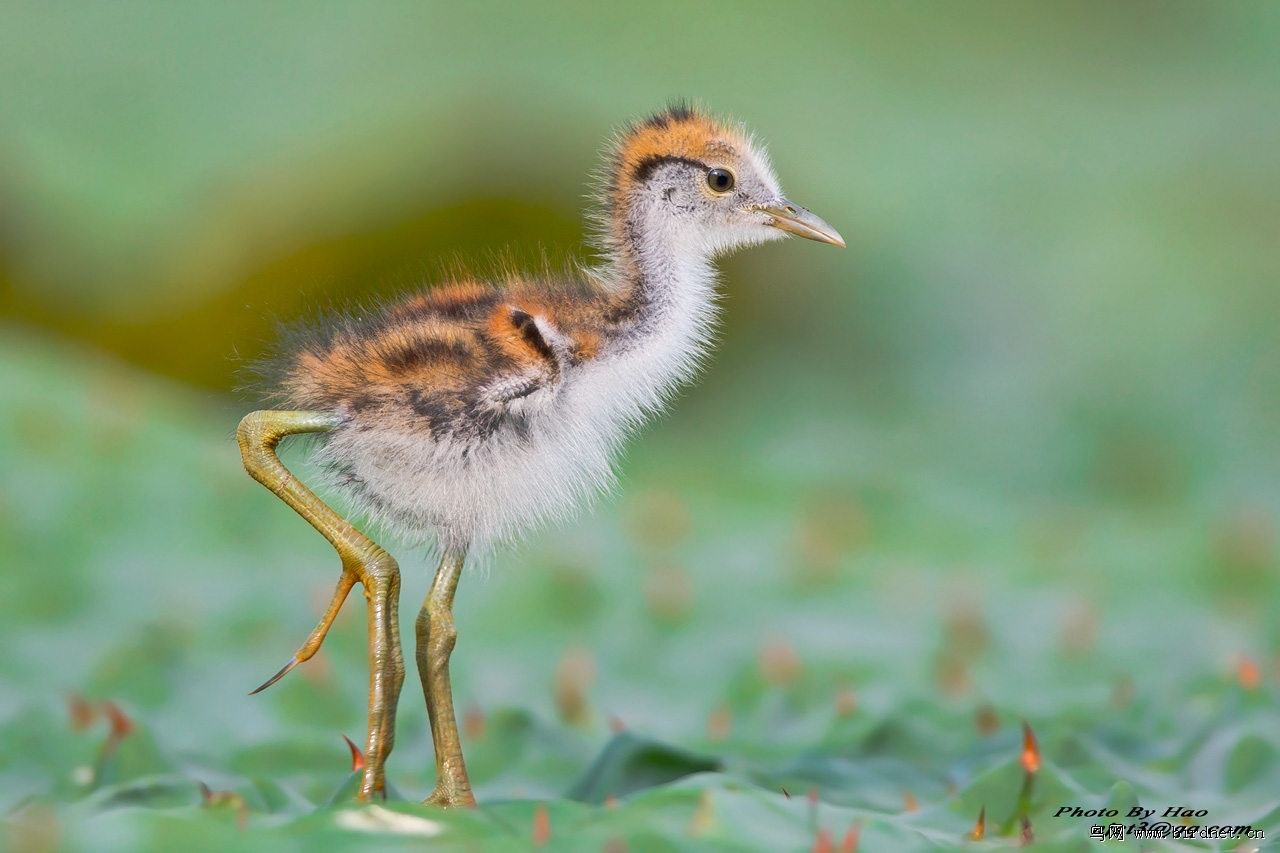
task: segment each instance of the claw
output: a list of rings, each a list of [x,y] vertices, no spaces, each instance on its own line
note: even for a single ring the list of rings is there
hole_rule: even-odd
[[[282,678],[301,662],[298,656],[294,655],[289,662],[267,681],[247,695],[255,695],[265,690],[274,684]]]

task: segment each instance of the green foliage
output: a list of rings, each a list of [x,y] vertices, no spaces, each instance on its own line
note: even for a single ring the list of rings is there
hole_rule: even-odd
[[[1055,815],[1061,807],[1208,809],[1202,824],[1245,824],[1280,833],[1280,722],[1272,671],[1236,656],[1274,661],[1273,638],[1193,560],[1165,563],[1166,542],[1217,561],[1214,529],[1188,534],[1178,513],[1071,512],[1066,528],[1045,535],[1042,510],[981,495],[987,517],[958,524],[943,513],[948,487],[920,478],[834,494],[829,481],[774,480],[741,464],[686,457],[669,434],[649,438],[620,505],[466,576],[459,597],[455,684],[481,810],[446,814],[415,804],[430,790],[432,761],[420,695],[411,677],[404,694],[387,811],[358,809],[342,734],[363,735],[364,640],[357,596],[318,657],[259,697],[244,695],[305,636],[337,573],[322,540],[239,472],[230,413],[103,360],[10,330],[0,357],[7,414],[0,424],[8,563],[0,698],[0,825],[12,844],[86,850],[472,849],[528,850],[541,803],[557,850],[809,850],[823,831],[838,845],[853,827],[862,849],[1002,848],[1018,841],[1028,820],[1037,850],[1086,850],[1093,819]],[[427,566],[404,551],[406,610],[425,589]],[[1019,719],[1030,721],[1042,758],[1028,783]],[[987,840],[964,842],[983,812]],[[1274,597],[1274,581],[1258,575],[1257,595]],[[664,473],[658,459],[675,456],[684,472]]]
[[[1274,248],[1280,165],[1280,5],[1264,0],[1219,4],[688,4],[335,3],[143,3],[0,5],[0,323],[0,850],[529,850],[543,807],[555,850],[838,850],[854,827],[862,850],[1012,849],[1029,826],[1036,850],[1094,850],[1087,817],[1055,816],[1060,809],[1205,808],[1204,822],[1280,830],[1276,519],[1280,509],[1280,255]],[[849,237],[849,251],[775,245],[726,261],[725,342],[706,381],[630,452],[619,500],[467,575],[459,592],[453,680],[481,810],[442,814],[417,805],[433,784],[425,709],[409,674],[383,810],[354,809],[346,736],[362,739],[367,675],[360,597],[354,596],[318,656],[259,697],[245,694],[282,665],[312,627],[337,578],[336,559],[319,536],[242,473],[232,430],[249,405],[228,400],[235,370],[269,341],[271,323],[420,286],[460,259],[538,267],[580,255],[582,194],[606,129],[683,94],[744,120],[767,140],[787,191]],[[405,625],[429,582],[424,555],[389,543],[403,564]],[[1022,760],[1024,718],[1038,738],[1042,761],[1030,784]],[[1176,848],[1129,839],[1107,849]],[[982,813],[986,837],[967,841]]]

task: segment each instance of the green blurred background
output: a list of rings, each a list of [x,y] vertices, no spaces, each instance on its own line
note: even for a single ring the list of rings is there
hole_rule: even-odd
[[[294,651],[337,577],[322,540],[243,475],[230,433],[255,402],[235,393],[236,372],[270,343],[274,322],[422,287],[459,265],[561,263],[586,251],[580,213],[610,131],[681,96],[744,121],[767,142],[786,191],[846,235],[846,252],[791,240],[726,260],[723,343],[707,377],[629,452],[621,495],[587,520],[542,536],[462,584],[455,675],[461,706],[498,721],[471,731],[482,797],[559,797],[608,739],[610,717],[678,746],[766,764],[736,775],[769,789],[799,752],[867,757],[869,733],[913,713],[942,717],[852,782],[798,773],[860,816],[901,810],[902,788],[967,824],[973,810],[956,799],[988,755],[1013,747],[1019,715],[1073,737],[1146,700],[1125,724],[1135,751],[1150,759],[1152,730],[1177,743],[1171,776],[1101,761],[1067,788],[1103,797],[1115,780],[1266,812],[1280,783],[1276,720],[1237,715],[1237,671],[1257,663],[1268,698],[1280,649],[1274,525],[1280,502],[1280,7],[1273,3],[877,4],[853,3],[438,4],[33,4],[0,5],[0,816],[71,826],[61,837],[166,838],[158,828],[62,811],[85,792],[69,781],[103,733],[67,734],[66,695],[116,700],[155,740],[131,778],[282,779],[315,802],[344,775],[339,729],[358,739],[362,729],[362,617],[346,613],[322,659],[262,697],[242,696]],[[413,800],[429,791],[429,737],[411,676],[391,778]],[[1269,757],[1243,776],[1195,775],[1215,726],[1236,732],[1221,760],[1250,736]],[[426,588],[423,556],[404,552],[407,611]],[[942,737],[977,709],[994,709],[999,731]],[[915,826],[864,818],[903,850],[919,841]]]

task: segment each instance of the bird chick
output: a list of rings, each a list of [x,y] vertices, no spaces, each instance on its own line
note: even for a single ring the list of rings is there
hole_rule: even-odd
[[[627,435],[666,404],[676,389],[694,375],[709,346],[717,310],[714,258],[729,251],[793,234],[843,247],[843,239],[828,224],[784,197],[763,149],[738,127],[676,105],[621,132],[605,166],[595,219],[601,262],[559,279],[464,280],[441,285],[370,314],[351,315],[290,333],[271,366],[280,410],[247,415],[238,434],[247,469],[328,537],[343,558],[343,574],[326,616],[294,658],[264,688],[315,653],[349,590],[359,581],[368,597],[371,656],[370,729],[361,797],[384,793],[384,763],[392,747],[396,699],[403,677],[397,618],[399,574],[394,560],[291,476],[273,453],[283,435],[305,432],[321,435],[315,456],[332,484],[377,522],[411,540],[433,540],[442,552],[441,564],[417,623],[418,666],[431,719],[437,763],[437,788],[428,801],[450,806],[474,803],[458,743],[447,665],[456,637],[450,608],[466,556],[570,514],[612,483],[614,459]]]

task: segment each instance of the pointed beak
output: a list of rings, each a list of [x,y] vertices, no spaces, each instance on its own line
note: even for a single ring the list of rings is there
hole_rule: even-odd
[[[778,205],[760,206],[755,209],[771,216],[770,225],[779,229],[808,239],[845,247],[845,241],[835,229],[823,220],[806,209],[784,199]]]

